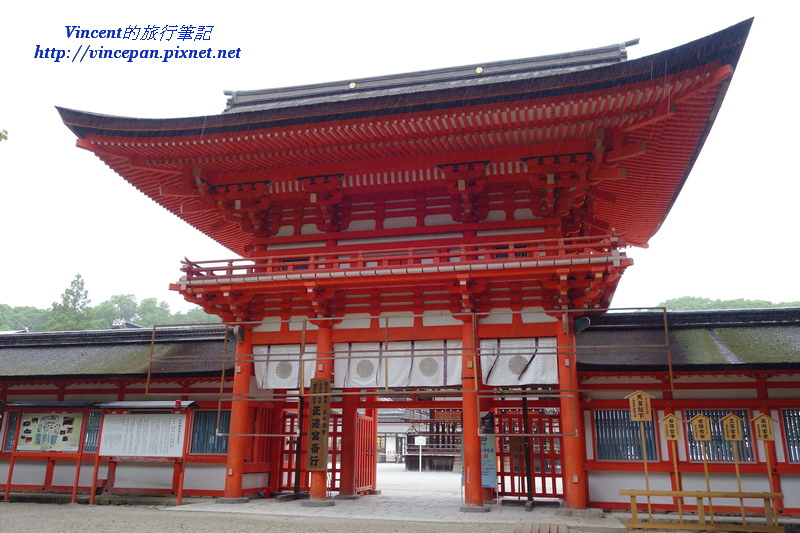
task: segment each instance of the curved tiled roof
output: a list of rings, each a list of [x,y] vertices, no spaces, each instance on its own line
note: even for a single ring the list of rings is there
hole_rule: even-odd
[[[673,365],[677,368],[709,365],[719,367],[731,365],[737,367],[800,366],[800,308],[761,309],[677,312],[612,313],[591,317],[592,325],[577,335],[578,357],[581,370],[635,369],[645,367],[665,367],[668,363],[666,344],[667,332]]]
[[[0,380],[12,380],[21,378],[98,377],[129,377],[146,375],[151,365],[153,375],[175,376],[219,375],[223,367],[231,368],[234,345],[230,343],[226,346],[224,341],[225,327],[171,328],[158,328],[151,358],[151,345],[152,329],[39,333],[20,333],[0,335]]]
[[[613,228],[630,244],[644,247],[660,227],[684,183],[710,131],[745,42],[752,19],[715,34],[657,54],[625,62],[620,52],[595,64],[552,64],[544,69],[534,60],[500,62],[465,70],[449,69],[365,80],[285,89],[232,93],[228,112],[217,115],[166,119],[145,119],[109,116],[59,108],[64,123],[79,137],[78,146],[88,149],[154,201],[236,253],[246,257],[256,237],[236,226],[236,219],[206,205],[192,177],[204,179],[209,188],[235,186],[267,189],[271,203],[296,202],[303,197],[298,178],[346,174],[343,194],[357,194],[366,182],[385,187],[399,183],[418,188],[420,180],[442,181],[436,166],[474,161],[491,161],[486,174],[491,177],[511,171],[525,177],[537,158],[592,153],[600,136],[608,134],[604,163],[620,166],[619,179],[605,179],[597,188],[592,212],[587,217],[588,226]]]

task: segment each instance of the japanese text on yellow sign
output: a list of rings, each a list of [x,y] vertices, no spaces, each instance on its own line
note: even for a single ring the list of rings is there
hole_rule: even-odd
[[[756,436],[758,440],[767,441],[774,441],[774,435],[773,420],[769,415],[762,414],[754,419]]]
[[[698,414],[689,421],[692,428],[692,436],[695,441],[708,441],[712,440],[710,418],[702,414]]]
[[[629,399],[630,417],[631,421],[652,421],[651,405],[650,402],[652,396],[642,391],[637,391],[626,397]]]
[[[306,469],[310,471],[326,470],[328,465],[328,435],[330,400],[330,379],[322,378],[311,379],[309,410],[306,464]]]
[[[722,423],[724,439],[727,441],[743,441],[742,430],[742,419],[731,413],[722,418],[720,421]]]
[[[681,421],[678,417],[673,414],[670,414],[663,419],[665,436],[666,440],[671,441],[676,441],[680,440],[681,436]]]

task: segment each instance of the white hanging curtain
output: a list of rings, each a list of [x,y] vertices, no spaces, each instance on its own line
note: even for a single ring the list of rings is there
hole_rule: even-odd
[[[558,384],[557,351],[557,339],[553,337],[544,337],[540,338],[502,339],[482,339],[480,343],[480,352],[483,383],[492,386],[545,385],[544,384]]]
[[[257,384],[260,389],[300,389],[300,376],[301,360],[303,365],[303,379],[305,388],[310,386],[310,381],[314,376],[316,353],[316,344],[305,344],[305,353],[301,354],[301,344],[290,344],[286,345],[253,346],[255,374]]]
[[[382,387],[380,372],[380,361],[381,343],[335,343],[334,348],[334,375],[333,386],[337,388],[371,388]]]
[[[461,381],[461,340],[434,340],[432,341],[415,341],[413,348],[413,363],[409,386],[435,387],[453,385],[459,385]]]
[[[351,388],[441,387],[461,384],[461,340],[435,340],[433,341],[402,341],[383,343],[343,343],[335,345],[334,378],[334,388]]]

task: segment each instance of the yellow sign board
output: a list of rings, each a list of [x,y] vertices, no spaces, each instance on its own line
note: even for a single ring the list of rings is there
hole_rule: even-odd
[[[328,469],[328,434],[330,407],[330,394],[331,380],[326,378],[313,378],[310,384],[309,416],[308,427],[306,463],[306,469],[310,471],[323,471]]]
[[[692,436],[694,441],[708,441],[712,440],[710,418],[702,414],[698,414],[692,418],[689,422],[692,428]]]
[[[722,425],[724,438],[727,441],[743,441],[742,423],[744,421],[739,417],[732,413],[731,413],[720,419]]]
[[[763,441],[774,441],[774,429],[773,425],[774,419],[768,415],[763,413],[751,420],[754,421],[756,438]]]
[[[672,413],[662,419],[666,440],[671,441],[677,441],[681,439],[681,426],[682,420]]]
[[[652,396],[642,391],[637,391],[625,397],[629,400],[630,416],[630,421],[651,421],[652,417],[651,402]]]

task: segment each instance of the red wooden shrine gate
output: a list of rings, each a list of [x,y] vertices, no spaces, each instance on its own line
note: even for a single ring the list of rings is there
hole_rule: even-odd
[[[502,435],[497,437],[497,473],[498,481],[497,490],[499,496],[545,498],[564,498],[561,437],[555,436],[561,432],[560,416],[537,411],[528,413],[529,432],[525,431],[522,412],[518,410],[497,412],[496,419],[496,431]],[[527,476],[525,453],[526,439],[530,455],[531,477]],[[530,492],[527,479],[531,479]]]
[[[377,440],[375,436],[375,420],[371,417],[359,414],[356,429],[357,433],[356,468],[356,493],[365,493],[374,489],[373,482],[375,478],[377,446]],[[329,462],[327,490],[333,492],[340,491],[341,469],[342,414],[331,412],[329,422],[329,437],[328,456]],[[295,492],[297,479],[296,468],[298,458],[296,437],[284,437],[279,476],[280,481],[279,492]],[[304,469],[305,461],[305,446],[301,445],[301,452],[299,456],[300,466],[299,492],[308,491],[310,486],[310,474]],[[284,435],[299,435],[297,428],[297,416],[295,411],[284,411],[283,416]]]

